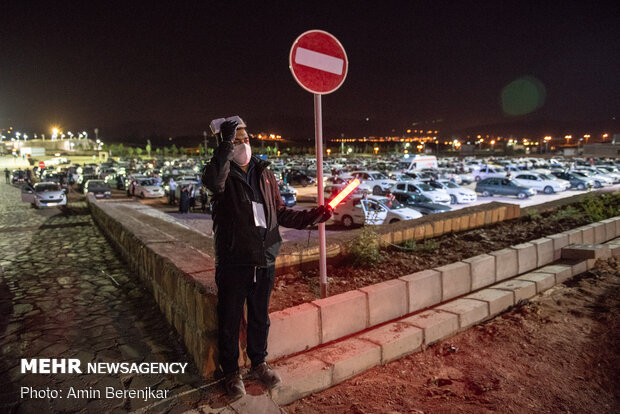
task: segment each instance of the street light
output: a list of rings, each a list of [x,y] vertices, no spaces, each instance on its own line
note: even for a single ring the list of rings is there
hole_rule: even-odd
[[[568,145],[570,140],[572,137],[572,135],[565,135],[564,139],[565,138],[567,142],[567,146]]]
[[[544,139],[546,146],[545,153],[549,152],[548,151],[548,147],[549,141],[553,138],[550,136],[545,136]]]

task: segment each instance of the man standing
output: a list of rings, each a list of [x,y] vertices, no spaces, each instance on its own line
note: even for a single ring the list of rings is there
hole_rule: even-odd
[[[5,174],[5,180],[8,185],[10,182],[10,172],[8,168],[5,168],[4,172]]]
[[[299,211],[286,208],[283,203],[275,176],[267,167],[269,163],[252,155],[246,125],[227,120],[221,126],[221,142],[203,171],[203,182],[213,194],[212,199],[216,268],[216,281],[218,292],[219,363],[225,377],[225,387],[229,397],[235,399],[245,395],[245,388],[239,372],[239,330],[244,304],[247,300],[247,352],[252,364],[250,376],[261,381],[270,389],[280,382],[280,376],[265,362],[269,327],[268,306],[274,281],[276,257],[282,240],[279,233],[279,225],[300,229],[329,219],[333,211],[327,206],[320,206],[309,210]]]

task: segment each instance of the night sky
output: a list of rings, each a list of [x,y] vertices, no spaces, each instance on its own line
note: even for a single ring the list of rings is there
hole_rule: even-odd
[[[48,132],[52,124],[75,131],[99,127],[101,137],[137,141],[149,135],[201,135],[213,118],[240,114],[253,132],[272,132],[296,139],[313,138],[313,96],[296,84],[287,66],[291,43],[305,30],[322,29],[336,35],[347,51],[349,63],[348,78],[339,90],[323,97],[325,137],[401,134],[406,128],[431,128],[447,133],[502,124],[503,128],[535,124],[544,128],[563,123],[588,128],[593,125],[614,129],[620,106],[620,42],[619,8],[606,2],[511,2],[497,1],[457,2],[382,1],[368,2],[254,2],[256,6],[232,2],[174,2],[166,7],[154,2],[127,2],[112,6],[112,2],[74,2],[73,8],[62,2],[4,1],[0,29],[0,129],[9,126],[34,132]],[[526,113],[507,114],[501,90],[523,76],[537,85],[537,104]]]

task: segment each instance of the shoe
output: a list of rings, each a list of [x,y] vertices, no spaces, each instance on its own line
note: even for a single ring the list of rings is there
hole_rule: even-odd
[[[278,385],[281,381],[279,374],[269,366],[266,362],[262,362],[256,366],[251,369],[250,375],[254,378],[260,381],[269,389],[271,389]]]
[[[225,389],[228,397],[233,401],[238,399],[246,395],[246,391],[241,377],[239,373],[234,373],[227,376],[224,381]]]

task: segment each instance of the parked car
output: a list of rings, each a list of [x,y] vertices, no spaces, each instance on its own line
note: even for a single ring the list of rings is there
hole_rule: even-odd
[[[286,183],[292,185],[300,185],[305,188],[306,186],[314,183],[316,179],[298,170],[290,170],[286,175]]]
[[[165,195],[163,188],[155,184],[151,178],[140,178],[136,180],[137,184],[135,186],[134,191],[134,195],[138,196],[142,198],[155,198],[164,197]]]
[[[540,192],[544,192],[546,194],[551,194],[564,191],[570,187],[570,183],[565,180],[560,180],[555,177],[551,178],[539,173],[529,172],[523,172],[514,176],[513,180],[525,187],[530,187]]]
[[[44,207],[63,206],[67,205],[67,199],[65,191],[56,183],[50,182],[43,182],[35,184],[34,186],[25,186],[22,190],[21,198],[23,202],[31,203],[33,207],[38,208]]]
[[[286,207],[292,207],[296,205],[296,191],[291,187],[287,185],[281,184],[279,187],[281,197]]]
[[[482,166],[479,170],[475,170],[471,173],[474,177],[475,181],[479,181],[483,180],[487,178],[494,177],[499,178],[506,177],[506,171],[502,167],[494,166]]]
[[[437,188],[432,186],[427,182],[416,181],[414,182],[400,182],[393,186],[391,190],[393,192],[407,192],[411,193],[422,194],[429,198],[436,203],[440,203],[449,204],[451,201],[450,195],[442,188]]]
[[[450,197],[450,204],[454,204],[471,203],[477,201],[477,194],[472,190],[462,187],[451,181],[447,180],[441,180],[437,181],[432,181],[428,183],[431,186],[442,189],[447,192]]]
[[[103,198],[107,199],[111,198],[111,189],[109,185],[103,180],[90,180],[85,183],[83,191],[85,195],[91,194],[96,198]]]
[[[422,214],[425,215],[444,212],[451,211],[451,207],[444,204],[435,203],[425,195],[421,194],[398,192],[393,193],[398,202],[418,211]]]
[[[413,219],[421,217],[421,213],[399,203],[396,199],[391,200],[386,197],[370,195],[362,198],[354,197],[346,199],[335,209],[333,217],[334,221],[341,224],[345,227],[350,227],[357,224],[358,225],[366,224],[373,225],[378,225],[386,223],[394,223],[400,221]]]
[[[584,176],[571,173],[567,171],[552,171],[550,174],[560,179],[568,181],[570,185],[570,188],[574,188],[581,191],[594,187],[594,181]]]
[[[508,178],[501,178],[493,177],[481,180],[476,185],[475,191],[482,194],[482,196],[487,197],[495,195],[511,196],[515,196],[520,199],[524,199],[537,194],[535,189],[521,185],[512,179]]]
[[[11,174],[11,180],[12,184],[17,184],[24,183],[26,180],[26,175],[25,171],[21,170],[13,170]]]
[[[354,171],[347,174],[347,177],[358,178],[362,184],[366,185],[372,188],[372,193],[375,195],[380,195],[384,193],[392,187],[396,182],[390,179],[384,174],[380,172],[376,171]]]
[[[595,188],[601,188],[607,186],[613,185],[613,178],[607,175],[600,172],[589,169],[580,169],[572,171],[577,175],[581,174],[593,180]]]

